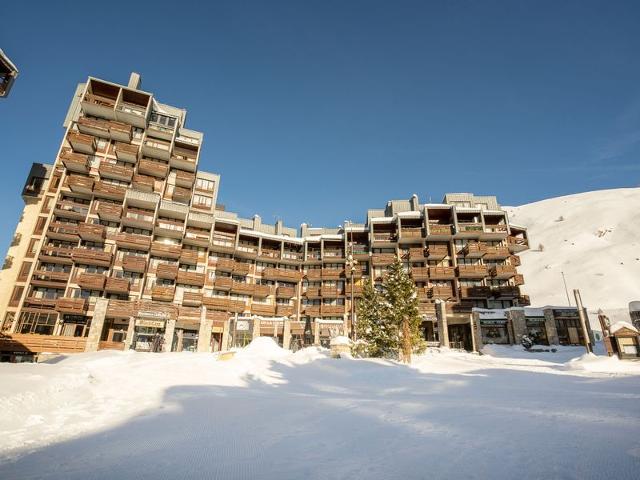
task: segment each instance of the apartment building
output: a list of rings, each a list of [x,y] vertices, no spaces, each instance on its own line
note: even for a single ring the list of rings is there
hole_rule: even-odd
[[[511,224],[495,197],[448,193],[440,204],[420,203],[418,197],[389,201],[383,209],[368,210],[364,224],[347,223],[339,228],[314,228],[304,224],[298,229],[262,223],[259,216],[245,220],[217,205],[220,176],[198,170],[203,134],[186,127],[186,110],[160,103],[151,93],[141,90],[139,75],[133,74],[126,86],[90,77],[77,87],[64,123],[65,132],[53,166],[34,164],[24,190],[25,208],[0,278],[3,286],[0,304],[3,337],[0,348],[6,355],[28,352],[68,352],[103,349],[172,350],[212,351],[244,344],[257,335],[271,335],[288,348],[310,341],[324,344],[335,333],[350,334],[353,325],[352,310],[361,295],[364,281],[380,282],[388,266],[398,257],[417,284],[425,338],[431,342],[474,349],[473,308],[505,308],[529,305],[529,298],[519,290],[524,281],[516,269],[520,263],[517,253],[529,247],[525,228]]]

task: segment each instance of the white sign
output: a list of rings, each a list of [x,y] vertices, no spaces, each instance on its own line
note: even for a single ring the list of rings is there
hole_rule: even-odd
[[[248,331],[249,329],[249,321],[245,320],[238,320],[236,323],[236,330],[243,331]]]
[[[163,328],[164,326],[164,320],[157,320],[141,319],[137,319],[136,322],[136,326],[144,327],[159,328]]]

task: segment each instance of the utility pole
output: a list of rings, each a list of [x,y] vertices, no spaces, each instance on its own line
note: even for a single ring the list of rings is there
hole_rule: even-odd
[[[574,289],[573,291],[580,320],[582,332],[584,343],[587,353],[592,353],[586,322],[587,322],[587,316],[584,307],[583,307],[580,293],[578,289]]]
[[[566,295],[569,307],[570,306],[571,306],[570,296],[569,295],[566,280],[564,273],[564,272],[561,271],[562,276],[565,290]]]

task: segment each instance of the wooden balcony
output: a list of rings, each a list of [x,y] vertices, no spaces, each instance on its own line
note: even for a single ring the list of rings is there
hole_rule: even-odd
[[[23,307],[26,307],[40,309],[46,309],[50,310],[55,308],[58,300],[54,299],[44,298],[38,298],[31,296],[25,298],[24,302]]]
[[[77,276],[76,282],[81,288],[89,290],[104,290],[106,279],[105,275],[99,274],[83,273]]]
[[[73,250],[72,257],[73,261],[78,264],[101,266],[107,267],[111,265],[112,259],[112,253],[104,250],[75,247]]]
[[[491,276],[496,278],[503,279],[507,279],[513,277],[517,274],[516,267],[511,265],[497,265],[492,267],[490,272]]]
[[[487,245],[483,243],[475,242],[468,242],[462,250],[462,254],[469,258],[480,258],[484,256],[487,251]]]
[[[294,270],[279,268],[268,267],[263,270],[262,274],[263,278],[292,282],[297,282],[301,280],[302,276],[301,272]]]
[[[151,293],[153,301],[165,301],[169,302],[173,300],[175,293],[175,286],[166,286],[156,285],[152,287]]]
[[[308,269],[305,275],[305,277],[311,280],[321,279],[322,277],[322,269]]]
[[[253,284],[242,282],[232,281],[231,292],[241,294],[248,295],[253,295],[255,289],[255,285]]]
[[[109,124],[109,132],[111,139],[119,141],[130,142],[132,138],[132,129],[131,125],[124,123],[116,121],[111,121]]]
[[[305,305],[303,311],[305,315],[313,317],[319,317],[321,313],[321,309],[320,305]]]
[[[114,221],[119,222],[121,218],[122,214],[122,206],[118,204],[104,202],[100,201],[96,210],[97,215],[101,220]]]
[[[295,295],[295,289],[292,287],[278,286],[276,292],[276,296],[280,298],[293,298]]]
[[[47,231],[47,237],[67,241],[75,242],[78,241],[78,225],[69,223],[57,222],[51,222]]]
[[[32,274],[30,282],[32,286],[40,286],[60,289],[65,288],[71,272],[57,271],[53,271],[41,269],[37,269]]]
[[[116,142],[115,147],[115,152],[116,158],[120,161],[124,161],[134,163],[137,161],[139,146],[132,144]]]
[[[151,244],[151,237],[146,235],[136,234],[121,232],[116,235],[116,244],[120,247],[128,248],[136,250],[149,251]]]
[[[459,278],[471,278],[476,279],[486,277],[488,274],[488,270],[487,266],[483,265],[459,265],[457,268]]]
[[[86,345],[86,338],[51,335],[33,334],[14,334],[0,336],[0,350],[4,351],[38,353],[42,352],[64,354],[73,353],[81,353],[85,351]]]
[[[172,166],[180,169],[195,172],[198,152],[198,149],[187,148],[183,148],[175,146],[172,154],[170,158],[170,162]]]
[[[420,303],[418,306],[419,313],[422,315],[425,315],[429,317],[435,317],[436,315],[436,307],[435,303]]]
[[[530,306],[531,304],[530,297],[527,295],[521,295],[521,296],[517,298],[518,307],[519,306]]]
[[[321,293],[321,288],[319,287],[308,287],[304,293],[304,295],[308,298],[321,298],[322,294]]]
[[[75,175],[70,175],[67,179],[67,184],[70,190],[74,192],[79,193],[91,194],[93,190],[94,180],[93,178],[87,176]]]
[[[98,197],[109,198],[107,199],[123,201],[126,193],[126,187],[118,185],[114,185],[103,181],[96,181],[94,184],[93,191],[94,195]]]
[[[503,286],[499,287],[492,287],[492,291],[495,296],[502,297],[516,297],[520,295],[520,291],[519,287],[515,286]]]
[[[429,267],[429,278],[436,280],[451,280],[455,278],[455,271],[453,267],[447,266],[442,266],[440,267]]]
[[[274,250],[266,248],[262,248],[260,251],[259,256],[263,258],[272,259],[279,259],[280,257],[280,251],[278,250]]]
[[[320,292],[322,297],[333,298],[335,298],[343,295],[343,290],[336,287],[328,286],[324,286],[320,288]]]
[[[273,288],[269,285],[256,284],[254,290],[253,295],[256,297],[263,298],[268,296],[272,294],[273,292]]]
[[[79,117],[77,121],[76,125],[79,131],[83,134],[90,135],[106,139],[110,139],[109,126],[110,128],[110,122],[106,120],[90,118],[86,117]]]
[[[187,249],[183,249],[180,254],[179,261],[181,263],[192,265],[196,265],[200,259],[200,254],[197,250]]]
[[[132,167],[109,163],[105,161],[101,161],[99,166],[98,171],[101,177],[113,179],[130,182],[133,176],[133,169]]]
[[[229,311],[231,300],[227,297],[211,297],[203,296],[202,301],[203,305],[204,305],[209,309],[221,310],[225,311]]]
[[[55,310],[61,313],[83,315],[87,312],[87,300],[80,298],[58,298],[55,303]]]
[[[232,272],[234,268],[235,263],[233,259],[227,258],[218,258],[213,265],[215,266],[216,271],[227,272]]]
[[[178,186],[174,186],[173,191],[171,197],[172,200],[179,203],[187,203],[191,200],[192,194],[192,190]]]
[[[120,300],[110,299],[107,308],[106,316],[112,318],[128,318],[134,316],[136,313],[136,302],[127,300]]]
[[[251,266],[251,264],[243,262],[234,262],[233,265],[232,269],[233,273],[237,275],[241,275],[245,276],[249,274]]]
[[[178,275],[178,264],[173,264],[159,263],[156,268],[156,277],[163,279],[175,280]]]
[[[78,226],[78,234],[83,240],[97,242],[102,242],[106,237],[106,227],[98,224],[80,223]]]
[[[67,138],[74,152],[92,155],[96,152],[96,142],[94,137],[90,135],[83,134],[76,131],[69,131]]]
[[[521,266],[521,260],[519,256],[517,255],[511,255],[509,258],[510,264],[516,267]]]
[[[168,164],[143,158],[139,160],[138,167],[138,173],[164,179],[167,175],[169,168]]]
[[[175,173],[176,173],[175,178],[176,185],[189,189],[192,188],[195,181],[195,174],[193,173],[182,170],[176,170]]]
[[[443,259],[447,257],[449,253],[448,245],[444,244],[431,244],[427,246],[427,258],[430,260],[438,261]]]
[[[400,240],[404,242],[410,242],[421,241],[424,236],[423,229],[420,227],[402,227],[400,230]]]
[[[380,266],[389,265],[393,264],[396,261],[397,257],[395,254],[389,253],[373,253],[371,257],[372,264]]]
[[[486,298],[490,297],[493,293],[491,287],[485,286],[464,286],[460,288],[460,298]]]
[[[258,245],[252,246],[245,244],[239,243],[235,250],[235,256],[244,258],[253,259],[257,258],[258,250]]]
[[[227,291],[231,289],[233,281],[232,283],[232,277],[216,277],[214,281],[214,288],[218,290],[220,290]]]
[[[72,258],[73,248],[68,248],[43,246],[38,257],[41,262],[61,264],[72,264]]]
[[[116,99],[96,94],[86,93],[82,101],[82,107],[83,111],[91,115],[112,119],[115,117],[115,111]]]
[[[345,311],[345,305],[322,305],[321,310],[321,316],[325,316],[344,315]]]
[[[257,315],[274,316],[276,313],[276,305],[267,304],[253,303],[251,306],[251,313]]]
[[[76,220],[84,221],[87,215],[89,210],[89,206],[85,204],[79,203],[74,202],[69,200],[61,200],[56,203],[54,209],[54,213],[59,219],[60,217],[69,218]]]
[[[482,223],[476,222],[458,222],[457,227],[457,231],[456,233],[458,237],[478,237],[484,232]]]
[[[453,231],[452,225],[448,224],[437,224],[433,223],[428,225],[428,236],[433,237],[442,237],[446,238],[451,236]]]
[[[410,272],[412,278],[416,281],[424,281],[428,280],[429,276],[429,267],[411,267]]]
[[[486,246],[486,252],[484,258],[494,260],[501,260],[509,258],[511,254],[507,246]]]
[[[202,293],[190,292],[184,292],[182,301],[183,305],[198,306],[202,304],[203,295]]]
[[[290,316],[294,314],[294,306],[290,305],[284,305],[278,304],[280,305],[276,305],[276,315],[279,316]]]
[[[508,247],[511,252],[514,253],[520,252],[529,248],[528,240],[525,238],[512,236],[508,236],[507,239]]]
[[[429,298],[433,299],[448,300],[453,298],[454,296],[453,288],[450,286],[434,286],[429,288],[429,293],[428,291]]]
[[[67,170],[80,173],[85,174],[89,173],[89,169],[88,156],[84,154],[75,153],[70,149],[64,148],[60,155],[60,159]]]
[[[521,274],[516,274],[513,279],[514,285],[519,286],[524,285],[524,276]]]
[[[109,293],[124,294],[128,294],[130,287],[130,282],[128,278],[124,278],[108,277],[106,281],[105,287],[105,291]]]
[[[508,228],[506,224],[485,224],[484,231],[482,238],[489,240],[500,240],[505,238],[508,234]]]
[[[171,142],[168,142],[153,138],[147,136],[143,141],[141,146],[143,154],[151,157],[169,161],[171,157]]]
[[[210,232],[206,230],[194,229],[195,228],[186,227],[184,238],[185,242],[196,245],[206,247],[209,243],[210,236]]]
[[[155,181],[153,177],[145,175],[139,174],[134,174],[132,178],[132,184],[133,188],[140,191],[152,193],[154,190],[154,183]]]
[[[140,273],[144,273],[146,266],[146,258],[141,256],[125,254],[122,261],[122,266],[123,270],[128,271]]]
[[[412,260],[416,260],[420,261],[424,259],[425,257],[425,252],[424,248],[420,247],[416,247],[414,248],[409,248],[408,255],[409,253],[409,258]]]
[[[205,282],[205,275],[206,274],[192,271],[179,270],[177,276],[176,282],[179,284],[183,284],[195,286],[203,287]]]
[[[340,249],[325,249],[324,251],[323,260],[326,262],[340,262],[338,261],[345,259],[344,250]]]
[[[340,277],[344,276],[345,272],[344,268],[322,268],[322,279],[332,280],[336,280],[342,278]]]
[[[179,259],[182,252],[182,247],[178,244],[169,244],[153,241],[151,245],[150,253],[155,256],[174,259]]]
[[[397,242],[398,239],[396,234],[394,233],[390,233],[384,232],[386,233],[375,233],[372,235],[372,239],[374,243],[392,243]]]
[[[220,238],[214,234],[211,241],[210,250],[215,252],[230,253],[234,253],[235,249],[235,240],[230,240],[226,238]]]

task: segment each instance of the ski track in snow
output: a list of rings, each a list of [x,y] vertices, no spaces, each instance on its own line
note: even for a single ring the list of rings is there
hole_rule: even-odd
[[[129,352],[102,352],[72,356],[51,364],[0,365],[0,479],[107,479],[120,478],[305,479],[534,478],[637,478],[640,460],[640,363],[583,355],[582,348],[564,347],[556,353],[531,354],[515,347],[490,347],[483,356],[436,349],[416,358],[411,368],[385,360],[330,359],[325,349],[309,348],[293,354],[279,348],[269,339],[260,339],[228,361],[216,361],[216,355],[179,353],[158,355]]]

